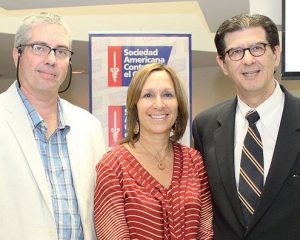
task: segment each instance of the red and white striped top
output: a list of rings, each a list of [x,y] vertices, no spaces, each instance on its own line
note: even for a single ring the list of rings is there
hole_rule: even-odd
[[[95,204],[94,209],[96,233],[98,239],[116,240],[135,239],[167,240],[172,239],[213,239],[212,220],[212,205],[207,176],[202,158],[199,152],[194,149],[186,147],[177,143],[173,143],[174,157],[174,165],[172,181],[170,186],[167,190],[149,174],[135,158],[122,144],[105,155],[103,159],[99,162],[96,169],[97,173],[97,180],[95,192]]]

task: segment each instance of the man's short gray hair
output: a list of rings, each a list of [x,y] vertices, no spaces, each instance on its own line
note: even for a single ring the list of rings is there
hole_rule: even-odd
[[[24,18],[15,35],[14,47],[17,47],[23,44],[28,44],[32,36],[32,28],[37,25],[42,23],[55,24],[62,26],[66,31],[68,35],[69,39],[69,47],[71,50],[72,39],[70,30],[68,26],[59,15],[50,13],[42,12],[42,13],[30,15]]]

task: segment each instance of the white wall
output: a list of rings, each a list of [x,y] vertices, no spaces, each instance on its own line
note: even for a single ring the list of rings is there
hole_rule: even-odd
[[[216,67],[206,67],[194,68],[192,71],[193,86],[192,91],[192,117],[194,118],[196,114],[205,109],[214,105],[219,102],[232,97],[235,96],[234,88],[230,80],[224,76],[222,72],[219,67],[215,66]]]

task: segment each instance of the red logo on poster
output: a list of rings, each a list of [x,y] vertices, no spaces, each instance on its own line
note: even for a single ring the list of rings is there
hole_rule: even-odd
[[[108,118],[109,116],[108,123],[108,127],[109,143],[109,147],[113,147],[117,145],[122,138],[122,124],[123,120],[122,113],[122,106],[108,106]]]
[[[122,86],[122,47],[120,46],[108,46],[108,86],[112,87],[115,86]]]

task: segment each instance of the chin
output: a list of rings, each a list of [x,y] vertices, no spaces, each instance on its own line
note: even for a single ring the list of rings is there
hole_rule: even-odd
[[[153,134],[166,134],[166,135],[170,134],[170,129],[153,129],[152,133],[153,131]]]

